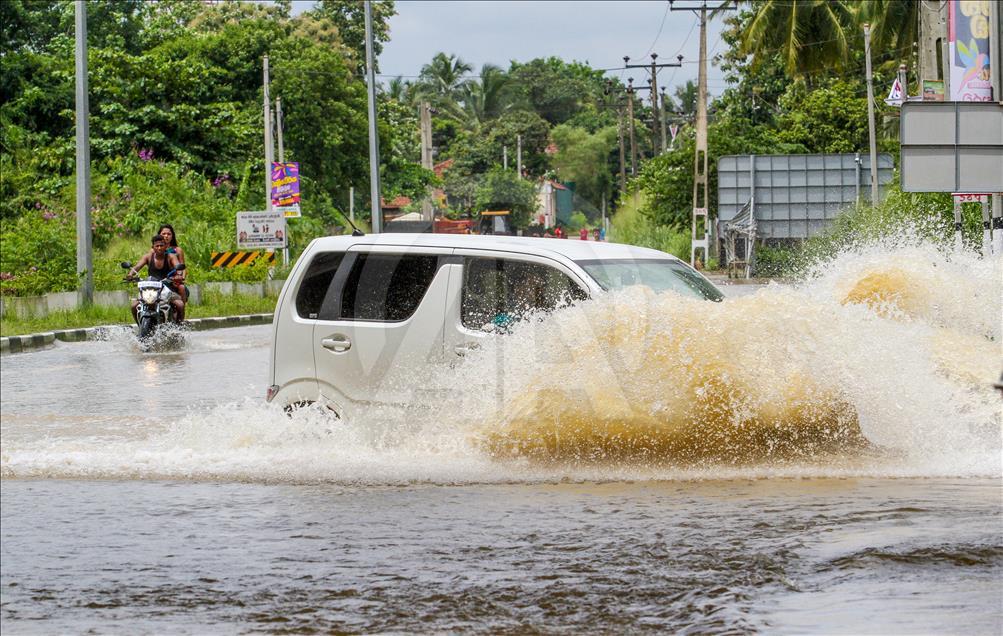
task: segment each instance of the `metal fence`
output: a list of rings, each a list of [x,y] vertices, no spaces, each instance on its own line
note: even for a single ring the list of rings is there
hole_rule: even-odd
[[[756,221],[758,238],[775,239],[804,239],[819,233],[843,210],[870,200],[870,157],[856,152],[836,154],[766,155],[734,155],[721,157],[718,162],[718,220],[723,223],[732,220],[750,200]],[[893,180],[894,163],[891,154],[883,153],[877,156],[879,193]]]

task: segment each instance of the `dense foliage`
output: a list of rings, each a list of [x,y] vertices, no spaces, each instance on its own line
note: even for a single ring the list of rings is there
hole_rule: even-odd
[[[363,14],[355,0],[318,0],[311,9],[293,16],[291,2],[93,0],[87,3],[94,243],[98,285],[115,284],[114,260],[145,249],[151,232],[164,220],[175,224],[197,281],[224,276],[263,277],[263,269],[223,273],[208,269],[209,252],[233,247],[234,213],[264,206],[263,57],[269,56],[272,97],[282,97],[285,160],[301,162],[303,217],[289,223],[293,254],[315,235],[343,231],[352,187],[357,218],[365,226],[370,210]],[[475,69],[455,54],[437,53],[413,82],[397,77],[381,87],[378,104],[382,194],[385,200],[411,200],[411,210],[429,195],[438,214],[457,218],[489,209],[510,209],[517,228],[535,222],[537,184],[550,178],[564,183],[574,194],[569,227],[596,225],[601,210],[623,210],[614,227],[615,238],[684,254],[688,251],[697,91],[693,81],[669,88],[668,117],[682,128],[672,148],[657,154],[651,105],[635,96],[633,121],[627,121],[625,86],[586,64],[553,57]],[[716,58],[729,86],[709,106],[710,211],[716,210],[716,162],[722,155],[866,151],[867,128],[861,23],[873,24],[877,87],[885,86],[898,63],[914,55],[915,5],[891,0],[753,0],[731,2],[740,10],[726,15],[725,51]],[[31,294],[75,288],[74,7],[70,0],[4,0],[0,5],[0,281],[3,293]],[[435,173],[420,166],[419,106],[431,104]],[[376,53],[389,39],[393,0],[373,2]],[[619,192],[620,143],[630,164],[629,130],[633,130],[641,164],[624,192]],[[879,102],[880,149],[896,152],[896,113]]]

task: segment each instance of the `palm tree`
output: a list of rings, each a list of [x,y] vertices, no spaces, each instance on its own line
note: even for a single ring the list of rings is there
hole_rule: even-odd
[[[441,52],[435,55],[429,64],[423,65],[419,79],[419,91],[421,95],[440,106],[445,106],[450,102],[454,102],[467,81],[463,76],[473,70],[472,66],[453,54],[447,55]]]
[[[391,79],[382,91],[391,99],[403,103],[408,103],[413,86],[411,82],[404,80],[402,76],[398,76]]]
[[[791,75],[804,76],[829,69],[841,70],[849,57],[851,36],[856,32],[856,5],[852,5],[846,0],[764,0],[753,5],[753,15],[741,39],[741,52],[762,60],[776,54],[781,57],[786,71]],[[890,0],[893,5],[898,0]]]
[[[861,24],[869,22],[872,26],[872,50],[894,53],[894,58],[890,64],[896,65],[901,61],[910,57],[919,38],[919,2],[895,0],[868,0],[860,5],[858,19]]]
[[[500,67],[490,64],[484,64],[477,80],[467,82],[463,87],[461,100],[463,108],[463,122],[469,130],[476,130],[488,120],[499,116],[510,109],[513,104],[512,96],[509,90],[510,78]]]

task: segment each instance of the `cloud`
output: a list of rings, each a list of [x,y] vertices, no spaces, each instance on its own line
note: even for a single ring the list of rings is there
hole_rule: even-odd
[[[693,12],[667,12],[667,2],[661,1],[532,1],[518,0],[466,2],[454,1],[399,0],[396,4],[398,14],[390,21],[391,37],[379,60],[383,80],[398,75],[413,78],[438,51],[455,54],[478,69],[487,62],[506,68],[512,60],[523,62],[540,57],[556,56],[567,61],[588,62],[593,68],[618,69],[623,66],[623,55],[631,56],[631,63],[650,62],[649,52],[658,53],[660,62],[673,62],[678,52],[686,56],[680,69],[661,69],[658,82],[663,85],[671,79],[673,85],[696,79],[699,48],[699,30]],[[725,45],[720,41],[721,21],[712,20],[708,29],[708,51],[721,52]],[[647,75],[641,68],[628,71],[611,70],[610,74],[624,79],[634,77],[636,83],[645,83]],[[720,93],[722,73],[711,65],[709,75],[712,94]]]

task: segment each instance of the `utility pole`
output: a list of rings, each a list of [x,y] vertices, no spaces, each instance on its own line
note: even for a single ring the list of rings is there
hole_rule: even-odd
[[[618,100],[617,106],[618,118],[618,133],[619,155],[619,168],[620,188],[621,196],[626,190],[625,149],[624,130],[623,104],[622,100]]]
[[[354,202],[355,198],[354,191],[354,186],[350,186],[349,191],[349,217],[351,222],[354,223],[355,219],[354,210]]]
[[[284,162],[284,148],[283,141],[282,118],[281,96],[275,99],[275,110],[276,118],[275,129],[277,138],[278,152],[278,160],[280,163]]]
[[[264,123],[265,178],[265,210],[271,213],[272,209],[271,194],[272,182],[271,177],[273,158],[272,124],[271,117],[271,106],[269,88],[269,59],[266,54],[263,58],[263,80],[264,94],[263,101]]]
[[[666,132],[666,101],[667,97],[663,87],[660,94],[660,112],[661,134],[661,145],[663,152],[668,149],[668,144]]]
[[[517,177],[522,180],[522,136],[517,134]]]
[[[691,265],[696,265],[696,250],[703,249],[704,263],[708,260],[711,241],[711,227],[709,219],[707,123],[707,41],[706,43],[707,11],[735,10],[735,7],[724,4],[709,8],[705,0],[697,6],[674,6],[674,0],[670,0],[670,10],[694,11],[699,17],[700,33],[697,110],[695,142],[693,204],[691,250]]]
[[[92,238],[90,204],[91,195],[90,180],[89,121],[89,103],[87,54],[87,15],[86,2],[82,0],[75,0],[75,58],[76,92],[76,262],[84,306],[92,305],[94,288],[92,258]]]
[[[428,170],[433,170],[432,126],[431,119],[431,108],[429,102],[422,100],[420,108],[421,146],[421,163],[422,167]],[[422,217],[424,221],[433,221],[433,232],[434,230],[434,215],[431,200],[427,192],[422,204]]]
[[[380,233],[383,229],[382,208],[380,191],[379,158],[379,142],[377,132],[374,57],[373,50],[372,11],[371,0],[364,0],[366,50],[366,68],[368,91],[369,163],[370,162],[371,217],[372,229],[374,233]]]
[[[646,70],[650,73],[650,81],[651,99],[655,123],[653,127],[653,144],[654,154],[656,155],[665,150],[665,139],[666,135],[664,118],[660,117],[660,111],[658,100],[657,71],[659,68],[676,67],[681,67],[683,56],[677,56],[677,63],[670,63],[656,64],[658,53],[651,53],[651,65],[629,65],[629,56],[624,56],[625,68],[642,68]],[[659,147],[658,138],[658,131],[657,122],[661,120],[661,144]]]
[[[918,78],[920,82],[920,94],[922,94],[922,80],[929,80],[948,79],[945,74],[944,57],[947,53],[947,4],[945,0],[918,0],[919,25],[918,68]]]
[[[503,169],[507,171],[508,165],[508,161],[507,146],[503,146]]]
[[[989,17],[990,25],[990,65],[992,76],[992,86],[994,99],[999,102],[1003,102],[1003,47],[1003,7],[994,2],[989,5],[990,13]],[[996,192],[992,193],[991,210],[991,232],[992,252],[998,255],[1003,253],[1003,186]]]
[[[284,164],[284,149],[283,140],[282,119],[281,98],[277,97],[275,101],[275,116],[276,114],[275,129],[278,146],[278,161]],[[283,265],[288,267],[290,258],[290,234],[288,224],[287,225],[285,233],[286,246],[283,250]]]
[[[630,146],[631,166],[631,177],[636,176],[637,172],[637,154],[635,142],[634,119],[634,96],[633,78],[628,78],[627,97],[628,95],[627,106],[627,122]]]
[[[871,58],[871,33],[869,24],[863,24],[865,48],[865,58],[868,105],[869,141],[870,163],[871,205],[878,205],[878,178],[875,121]]]

